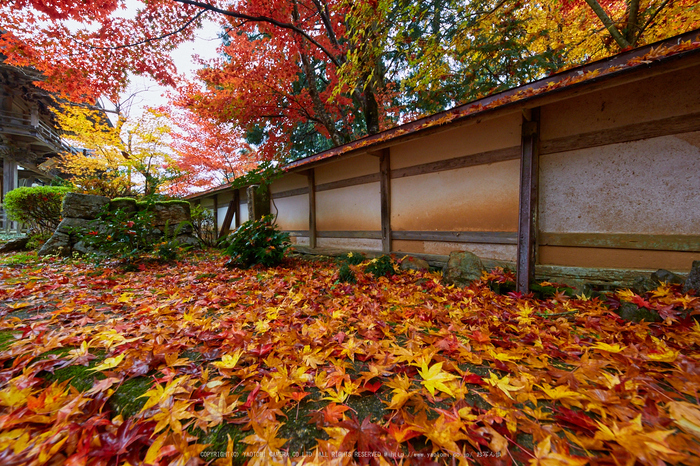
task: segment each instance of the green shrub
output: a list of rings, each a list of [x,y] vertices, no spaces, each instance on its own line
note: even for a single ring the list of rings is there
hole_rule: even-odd
[[[221,243],[230,259],[226,263],[227,267],[236,268],[248,268],[254,265],[261,264],[267,267],[275,266],[282,262],[286,251],[290,244],[288,234],[280,232],[272,223],[272,216],[267,216],[260,220],[248,221],[242,224],[236,231],[225,238]]]
[[[195,235],[205,246],[212,247],[216,245],[217,241],[217,225],[215,225],[213,212],[198,205],[193,205],[191,208],[192,228]]]
[[[384,276],[386,277],[393,276],[396,272],[393,261],[390,256],[385,255],[378,258],[371,260],[367,265],[364,270],[365,273],[369,273],[373,275],[378,278]]]
[[[60,222],[63,197],[72,190],[68,187],[46,186],[37,187],[21,187],[8,192],[5,196],[3,207],[9,219],[26,224],[36,235],[48,235],[52,234]]]
[[[339,270],[338,281],[345,283],[356,283],[357,281],[355,274],[350,267],[348,263],[344,263]]]
[[[364,254],[355,252],[350,252],[347,254],[339,257],[340,262],[349,264],[350,265],[358,265],[366,260],[366,256]]]

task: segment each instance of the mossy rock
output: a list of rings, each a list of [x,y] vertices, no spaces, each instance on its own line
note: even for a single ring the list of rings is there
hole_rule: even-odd
[[[659,322],[662,320],[657,312],[645,308],[641,308],[632,303],[623,302],[618,310],[618,314],[622,319],[638,323],[643,321],[650,322]]]
[[[137,211],[137,201],[132,198],[115,198],[110,201],[109,206],[109,210],[113,212],[117,210],[121,210],[127,213],[133,213]]]

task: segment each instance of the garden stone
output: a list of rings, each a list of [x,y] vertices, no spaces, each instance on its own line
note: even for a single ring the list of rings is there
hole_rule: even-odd
[[[191,235],[181,235],[176,238],[180,245],[184,247],[188,247],[188,246],[197,248],[201,246],[201,244],[199,240],[195,237]]]
[[[16,238],[8,241],[0,246],[0,253],[12,252],[25,250],[27,245],[30,240],[29,236],[21,236],[23,237]]]
[[[622,302],[618,311],[618,313],[621,318],[628,321],[632,321],[638,323],[643,321],[650,322],[659,322],[662,320],[657,312],[645,308],[641,308],[630,302]]]
[[[125,198],[121,198],[119,199],[114,199],[109,202],[109,207],[110,211],[121,210],[129,214],[136,212],[137,208],[135,199]]]
[[[462,251],[451,252],[447,263],[443,269],[443,276],[442,281],[447,285],[455,285],[459,287],[464,287],[469,286],[472,282],[480,279],[482,274],[485,269],[479,257],[470,252]]]
[[[430,267],[428,262],[422,259],[416,257],[410,256],[405,256],[401,262],[400,267],[401,270],[427,271],[428,271]]]
[[[635,278],[632,284],[632,291],[639,295],[644,295],[648,291],[656,289],[659,283],[655,281],[649,277],[644,275],[640,275]]]
[[[51,255],[70,256],[72,252],[71,236],[60,232],[58,230],[54,233],[39,250],[37,253],[40,256]]]
[[[104,206],[108,204],[110,198],[103,196],[74,193],[67,193],[63,201],[62,214],[63,218],[78,218],[91,220],[98,218]]]
[[[81,218],[74,218],[66,217],[61,221],[56,230],[56,231],[65,235],[69,235],[73,234],[75,235],[80,234],[84,231],[95,226],[96,222],[94,224],[92,220],[88,220]]]
[[[655,272],[651,274],[651,279],[657,283],[661,284],[665,282],[669,284],[684,284],[684,278],[674,273],[664,269],[660,269]]]
[[[154,218],[154,223],[159,229],[164,230],[166,225],[169,225],[169,234],[176,230],[181,223],[186,222],[191,222],[190,203],[165,203],[163,204],[156,204],[153,206]],[[182,232],[189,226],[189,232],[191,232],[191,226],[189,225],[183,227]]]
[[[683,289],[684,293],[687,293],[691,290],[695,290],[696,292],[700,292],[700,261],[693,261],[692,265],[691,270],[685,283]]]

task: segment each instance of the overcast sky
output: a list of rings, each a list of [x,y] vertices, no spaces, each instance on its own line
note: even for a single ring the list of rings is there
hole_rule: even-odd
[[[200,67],[193,61],[195,56],[205,59],[215,58],[217,54],[216,50],[220,43],[218,35],[221,29],[218,24],[205,18],[204,25],[196,33],[196,40],[183,44],[172,54],[178,73],[190,76]],[[169,89],[160,86],[153,80],[147,77],[131,75],[131,85],[121,96],[124,110],[129,112],[129,116],[137,118],[145,106],[155,106],[167,104],[168,100],[163,95]],[[123,102],[132,96],[130,108]]]

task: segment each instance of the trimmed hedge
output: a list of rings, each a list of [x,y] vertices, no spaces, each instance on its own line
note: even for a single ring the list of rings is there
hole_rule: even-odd
[[[5,196],[3,207],[9,219],[26,224],[38,234],[51,234],[60,223],[63,198],[72,189],[67,187],[47,186],[40,186],[36,187],[21,187],[8,192]]]

